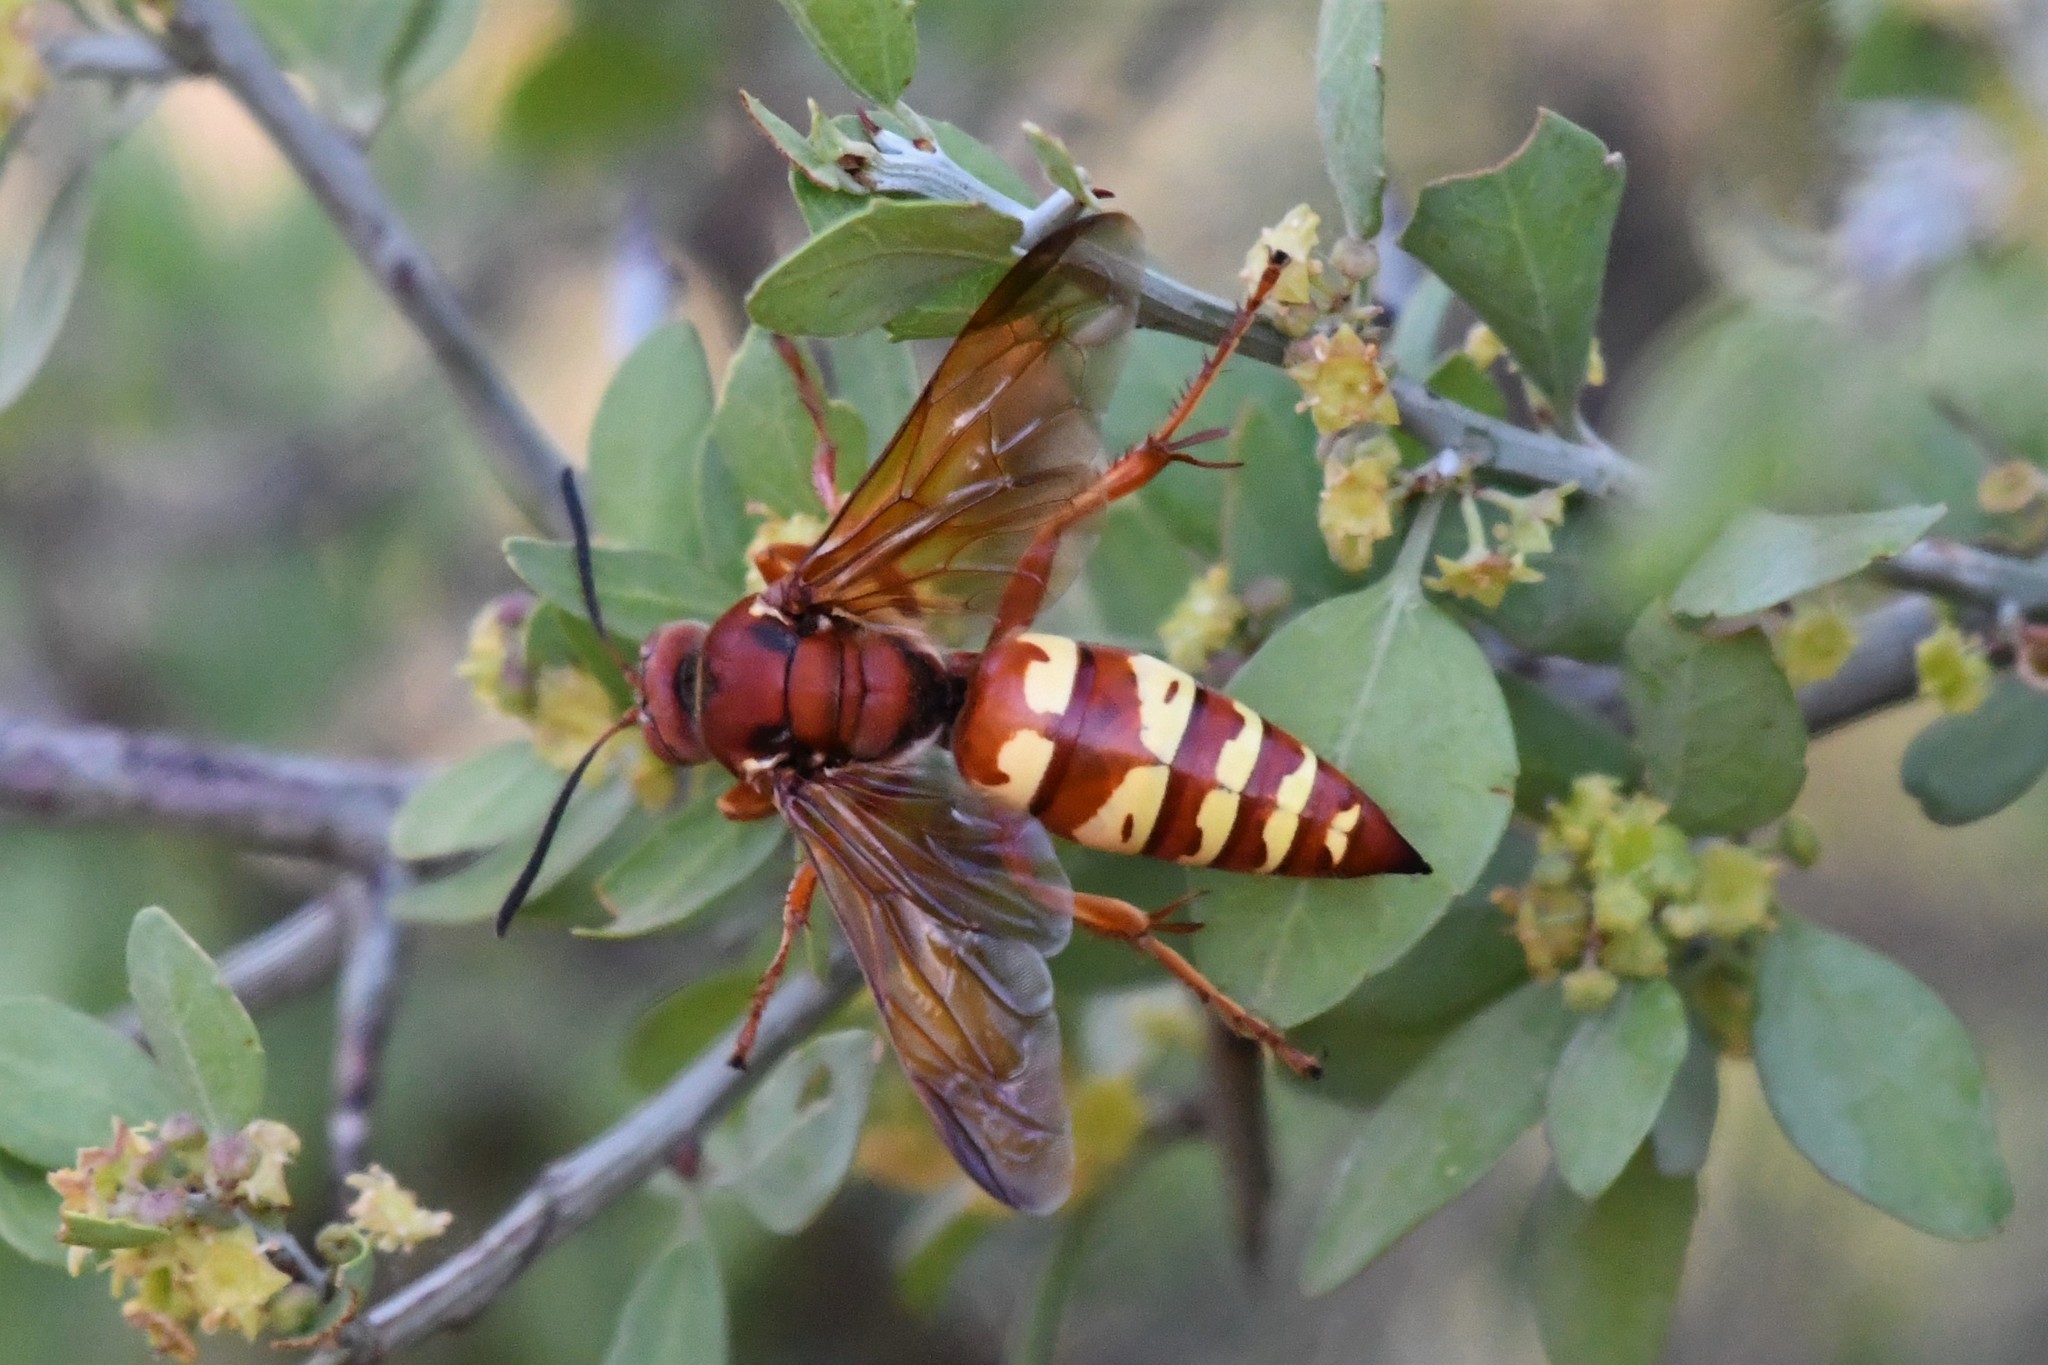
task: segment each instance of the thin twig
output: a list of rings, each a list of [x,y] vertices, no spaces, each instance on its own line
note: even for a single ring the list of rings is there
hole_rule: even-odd
[[[550,533],[566,534],[566,523],[554,493],[564,459],[491,361],[448,280],[421,247],[375,180],[363,152],[302,100],[233,0],[180,0],[163,37],[164,51],[187,72],[215,77],[248,109],[300,176],[370,274],[427,343],[484,442],[503,490],[529,520]]]
[[[384,1048],[396,1002],[404,934],[389,914],[390,901],[411,879],[403,867],[391,861],[374,874],[364,894],[347,902],[346,941],[337,988],[335,1041],[331,1073],[333,1094],[328,1122],[329,1160],[339,1200],[345,1188],[339,1181],[364,1167]]]
[[[158,82],[173,80],[184,73],[154,42],[141,33],[97,32],[66,35],[50,39],[39,46],[39,60],[49,73],[60,78],[130,80]]]
[[[1916,543],[1877,567],[1879,572],[1894,584],[1955,601],[1996,608],[2008,603],[2025,612],[2048,607],[2048,559],[2005,556],[1952,541],[1930,538]]]
[[[418,778],[411,769],[389,764],[346,761],[211,744],[168,735],[140,734],[105,727],[62,725],[0,712],[0,810],[67,823],[136,822],[212,835],[253,851],[311,858],[370,870],[382,862],[390,819]]]
[[[850,996],[859,980],[849,963],[840,962],[826,981],[804,976],[789,981],[772,1000],[764,1017],[748,1071],[736,1071],[726,1064],[735,1033],[713,1044],[661,1091],[593,1141],[547,1167],[512,1207],[462,1251],[372,1308],[348,1336],[346,1348],[317,1356],[314,1365],[381,1360],[436,1333],[471,1321],[545,1253],[664,1165],[679,1146],[700,1137],[778,1057],[816,1028]]]
[[[350,902],[364,895],[359,881],[349,878],[268,929],[222,954],[218,964],[223,980],[252,1014],[313,989],[334,973],[342,958],[343,924]],[[138,1041],[143,1036],[139,1018],[132,1004],[123,1006],[107,1018],[112,1026]]]

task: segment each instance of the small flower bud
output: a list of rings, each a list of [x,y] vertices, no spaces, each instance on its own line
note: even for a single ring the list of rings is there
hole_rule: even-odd
[[[231,1187],[246,1179],[255,1172],[258,1158],[253,1145],[242,1133],[229,1133],[213,1140],[208,1149],[209,1172],[219,1187]]]
[[[1329,255],[1329,264],[1338,276],[1354,285],[1377,275],[1380,267],[1380,258],[1377,246],[1373,241],[1346,235],[1334,244]]]
[[[1966,714],[1980,707],[1989,693],[1991,669],[1981,645],[1966,637],[1952,623],[1944,623],[1914,648],[1920,696],[1934,702],[1948,714]]]
[[[534,705],[533,684],[525,657],[524,629],[537,603],[530,594],[511,592],[488,603],[471,622],[467,651],[455,670],[485,708],[518,718],[530,716]]]
[[[1391,480],[1400,463],[1400,454],[1392,439],[1382,434],[1368,440],[1350,460],[1334,457],[1325,463],[1323,485],[1316,518],[1332,561],[1347,572],[1361,573],[1371,566],[1377,544],[1393,535]]]
[[[1665,975],[1668,971],[1668,950],[1663,936],[1647,925],[1636,930],[1616,935],[1602,941],[1599,954],[1600,965],[1619,976],[1640,979]]]
[[[1598,965],[1585,965],[1562,976],[1561,984],[1565,1005],[1574,1012],[1582,1014],[1595,1014],[1605,1009],[1613,1000],[1619,989],[1619,981],[1613,973]]]
[[[1789,681],[1795,686],[1805,686],[1834,676],[1855,650],[1858,638],[1853,621],[1833,604],[1807,602],[1801,604],[1776,636],[1776,653]]]
[[[1802,815],[1790,812],[1781,821],[1778,832],[1778,847],[1795,865],[1803,869],[1813,867],[1821,854],[1818,834],[1811,822]]]
[[[271,1301],[267,1309],[267,1327],[272,1334],[281,1337],[296,1337],[307,1331],[318,1317],[322,1304],[321,1294],[310,1286],[294,1283],[281,1290]]]
[[[2048,478],[2039,467],[2026,460],[2014,459],[2000,464],[1989,471],[1980,480],[1977,491],[1977,501],[1984,511],[1995,514],[2015,514],[2025,510],[2048,491]]]

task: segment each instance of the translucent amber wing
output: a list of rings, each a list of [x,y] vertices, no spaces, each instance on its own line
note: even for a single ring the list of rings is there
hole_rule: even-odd
[[[945,1143],[965,1171],[995,1198],[1025,1211],[1044,1212],[1063,1203],[1072,1182],[1073,1149],[1061,1077],[1061,1046],[1046,957],[1064,944],[1072,919],[1071,891],[1043,829],[1027,817],[998,810],[971,790],[944,751],[934,748],[899,765],[851,767],[787,788],[778,801],[814,867],[878,1004],[894,1048]]]
[[[1142,275],[1142,244],[1134,222],[1120,213],[1093,216],[1052,234],[1011,269],[957,338],[891,443],[802,562],[771,589],[770,602],[788,611],[824,605],[869,618],[931,627],[950,618],[961,636],[987,626],[1012,572],[1040,526],[1105,467],[1099,425],[1135,318]],[[1071,532],[1053,576],[1055,591],[1068,580],[1089,538]]]

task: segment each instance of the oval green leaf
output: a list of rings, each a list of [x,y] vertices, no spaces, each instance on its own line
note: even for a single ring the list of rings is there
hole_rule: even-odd
[[[745,1012],[761,973],[756,968],[742,967],[696,980],[656,1002],[640,1019],[625,1047],[622,1065],[627,1081],[642,1092],[655,1091],[732,1028]]]
[[[606,938],[635,937],[683,923],[754,876],[784,844],[786,829],[781,820],[732,821],[718,812],[717,793],[706,790],[668,818],[598,881],[598,896],[615,918],[606,925],[575,930],[582,935]]]
[[[96,153],[84,157],[70,169],[52,197],[23,263],[13,295],[0,318],[0,412],[12,405],[29,386],[49,356],[67,315],[81,274],[94,203],[93,182],[99,158]]]
[[[1506,827],[1516,773],[1514,738],[1494,675],[1470,635],[1422,596],[1415,580],[1397,572],[1369,589],[1325,602],[1284,626],[1235,677],[1230,691],[1357,781],[1432,865],[1432,874],[1345,881],[1263,878],[1202,872],[1195,880],[1206,891],[1195,949],[1203,966],[1223,989],[1283,1026],[1311,1017],[1348,995],[1368,974],[1385,968],[1417,941],[1485,867]]]
[[[529,741],[521,739],[494,746],[445,769],[414,790],[394,818],[389,838],[392,855],[410,861],[442,857],[495,846],[523,831],[536,829],[561,787],[565,774],[541,758]]]
[[[416,923],[461,924],[487,920],[497,912],[533,848],[537,824],[456,872],[409,886],[392,900],[393,917]],[[529,892],[529,901],[545,896],[606,840],[635,807],[633,793],[622,781],[608,781],[581,789],[571,801],[541,869]]]
[[[1538,1195],[1525,1224],[1521,1252],[1540,1337],[1549,1360],[1563,1365],[1654,1365],[1660,1359],[1676,1305],[1680,1281],[1698,1201],[1695,1179],[1665,1177],[1641,1154],[1597,1202],[1585,1203],[1560,1183],[1549,1182]]]
[[[1362,1124],[1312,1236],[1303,1269],[1302,1288],[1310,1296],[1330,1291],[1356,1275],[1421,1221],[1478,1181],[1540,1116],[1552,1070],[1577,1018],[1565,1008],[1555,983],[1530,982],[1465,1023],[1401,1081]]]
[[[1715,638],[1682,628],[1654,606],[1637,621],[1625,644],[1624,695],[1635,724],[1649,789],[1671,805],[1671,820],[1693,834],[1737,834],[1760,826],[1788,811],[1805,780],[1807,728],[1790,685],[1760,629]]]
[[[593,578],[607,629],[640,640],[668,622],[686,619],[713,621],[734,601],[730,587],[706,569],[676,555],[646,550],[594,547],[592,562]],[[512,568],[536,593],[578,619],[586,617],[572,545],[514,536],[504,542],[504,552]],[[616,673],[616,665],[608,665],[606,672]]]
[[[686,1211],[684,1228],[680,1239],[650,1262],[633,1285],[604,1359],[604,1365],[722,1365],[728,1356],[728,1333],[724,1293],[715,1247],[693,1203]]]
[[[0,1240],[34,1262],[62,1267],[67,1261],[67,1249],[59,1241],[61,1199],[47,1182],[45,1169],[0,1150]]]
[[[1941,716],[1912,740],[1902,760],[1902,782],[1930,820],[1947,827],[1968,824],[1999,812],[2030,790],[2048,770],[2048,697],[2008,673],[1997,680],[1985,702],[1969,714]]]
[[[129,988],[155,1060],[209,1130],[219,1135],[237,1130],[259,1115],[265,1084],[265,1053],[252,1018],[223,980],[215,963],[165,910],[150,906],[136,915],[129,934],[126,957]]]
[[[1439,276],[1487,322],[1567,423],[1585,376],[1602,289],[1609,242],[1624,185],[1623,162],[1591,133],[1545,109],[1525,142],[1504,162],[1491,170],[1440,180],[1424,187],[1400,244]]]
[[[915,0],[783,0],[783,6],[809,45],[856,94],[886,109],[894,106],[913,77],[919,50],[914,22]]]
[[[1382,60],[1386,23],[1385,0],[1322,0],[1316,51],[1317,123],[1329,175],[1343,211],[1346,231],[1353,237],[1370,240],[1379,231],[1385,182],[1384,147],[1384,85]]]
[[[1879,559],[1894,556],[1925,534],[1946,512],[1944,505],[1903,507],[1874,513],[1798,516],[1753,509],[1738,514],[1694,563],[1671,594],[1672,611],[1692,617],[1737,617],[1753,614],[1854,574]]]
[[[1934,993],[1896,963],[1857,943],[1789,915],[1761,954],[1753,1038],[1757,1071],[1770,1108],[1791,1141],[1821,1172],[1863,1199],[1922,1231],[1957,1240],[1979,1239],[1995,1233],[2012,1210],[2013,1190],[1994,1132],[1991,1102],[1980,1062],[1963,1027]]]
[[[1651,1132],[1657,1169],[1666,1176],[1695,1175],[1705,1166],[1719,1107],[1718,1050],[1703,1029],[1695,1025],[1689,1027],[1689,1047]]]
[[[800,400],[793,375],[775,348],[773,334],[759,327],[750,327],[728,367],[712,434],[720,459],[744,502],[762,504],[780,514],[823,511],[811,483],[811,469],[817,438],[815,426]],[[836,444],[843,450],[866,450],[866,428],[851,405],[834,400],[828,407],[827,426]]]
[[[1558,1171],[1570,1189],[1584,1199],[1595,1200],[1617,1179],[1654,1126],[1689,1046],[1685,1009],[1677,991],[1667,980],[1653,979],[1631,984],[1601,1013],[1580,1022],[1552,1077],[1546,1104],[1546,1131]]]
[[[876,198],[816,234],[768,270],[757,282],[745,301],[749,318],[760,327],[788,335],[846,336],[884,325],[929,300],[947,284],[995,266],[1008,266],[1019,234],[1018,220],[978,202],[912,201]]]
[[[636,548],[667,552],[704,565],[711,540],[704,519],[715,512],[707,506],[705,473],[715,394],[705,350],[693,324],[679,320],[652,333],[631,353],[606,390],[590,433],[587,484],[594,534]]]
[[[722,1179],[730,1182],[753,1215],[769,1230],[786,1236],[805,1227],[835,1194],[851,1166],[865,1114],[880,1045],[873,1032],[856,1028],[815,1038],[775,1065],[737,1118],[714,1133],[706,1151]]]
[[[116,1116],[132,1124],[164,1119],[179,1107],[179,1100],[162,1073],[134,1043],[99,1020],[58,1003],[40,998],[0,999],[0,1148],[48,1171],[72,1165],[80,1148],[105,1144],[112,1136],[111,1122]]]

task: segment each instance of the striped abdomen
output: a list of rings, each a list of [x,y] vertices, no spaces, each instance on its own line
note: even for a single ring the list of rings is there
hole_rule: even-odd
[[[1232,698],[1203,687],[1185,673],[1149,656],[1025,632],[996,642],[979,658],[951,742],[961,771],[974,784],[1005,805],[1031,813],[1054,832],[1098,850],[1145,855],[1227,870],[1309,877],[1351,877],[1390,872],[1425,873],[1429,867],[1372,800],[1336,768]]]

